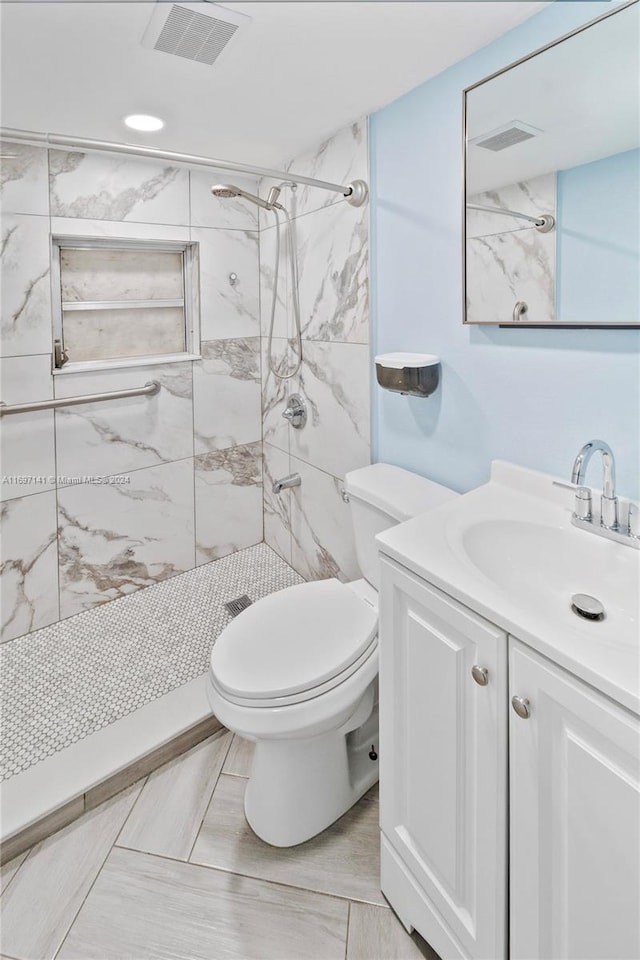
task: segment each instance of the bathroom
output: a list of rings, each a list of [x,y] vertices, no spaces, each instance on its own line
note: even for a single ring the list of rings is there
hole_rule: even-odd
[[[640,958],[639,797],[640,296],[638,286],[638,4],[598,2],[290,3],[2,2],[2,124],[1,559],[2,878],[0,952],[6,960],[181,958],[412,960],[442,958]],[[569,132],[559,157],[548,160],[545,125]],[[210,29],[216,44],[179,44],[179,31]]]

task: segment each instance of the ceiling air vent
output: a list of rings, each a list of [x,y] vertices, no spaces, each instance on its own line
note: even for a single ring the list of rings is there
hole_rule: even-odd
[[[507,124],[470,140],[470,144],[495,152],[500,151],[541,134],[543,131],[534,126],[515,120]]]
[[[210,65],[217,61],[223,51],[241,26],[249,22],[250,18],[209,2],[190,4],[159,2],[155,7],[153,15],[142,40],[143,46],[186,59]]]

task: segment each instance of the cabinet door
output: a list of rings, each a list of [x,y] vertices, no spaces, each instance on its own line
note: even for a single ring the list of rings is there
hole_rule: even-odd
[[[506,949],[506,885],[507,637],[503,632],[393,562],[383,559],[380,638],[380,743],[382,854],[382,889],[405,924],[416,928],[442,957],[504,958]],[[481,686],[471,676],[474,665],[487,669],[487,685]]]
[[[632,714],[517,641],[510,640],[511,694],[530,700],[528,720],[510,710],[511,855],[511,957],[515,960],[574,958],[578,960],[637,960],[640,956],[639,910],[640,906],[640,722]]]

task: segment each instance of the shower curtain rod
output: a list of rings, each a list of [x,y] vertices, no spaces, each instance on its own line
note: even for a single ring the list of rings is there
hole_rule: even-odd
[[[342,185],[296,174],[291,171],[287,172],[235,162],[162,150],[133,144],[105,141],[0,127],[0,139],[26,145],[55,147],[86,152],[107,152],[167,161],[195,166],[211,167],[219,170],[232,171],[254,176],[294,182],[307,185],[342,194],[349,204],[359,207],[366,202],[368,190],[366,182],[362,180],[355,180],[346,185]]]
[[[467,209],[509,216],[525,220],[530,222],[541,232],[547,232],[553,228],[555,224],[555,218],[549,214],[544,214],[539,217],[530,216],[519,212],[504,208],[500,208],[474,203],[466,203]]]

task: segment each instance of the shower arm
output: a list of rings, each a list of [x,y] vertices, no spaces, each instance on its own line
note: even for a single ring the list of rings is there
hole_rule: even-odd
[[[549,214],[544,214],[538,217],[527,215],[513,210],[472,203],[466,203],[467,209],[509,216],[525,220],[531,223],[541,232],[549,232],[555,225],[555,218]]]
[[[167,161],[174,163],[239,172],[250,176],[295,182],[341,194],[353,206],[360,207],[367,201],[368,189],[365,181],[357,179],[346,185],[337,184],[297,174],[235,162],[168,151],[132,144],[81,138],[54,134],[0,127],[0,139],[9,142],[35,146],[43,146],[83,152],[106,152]]]

